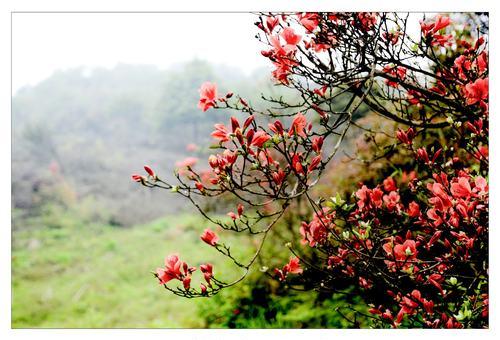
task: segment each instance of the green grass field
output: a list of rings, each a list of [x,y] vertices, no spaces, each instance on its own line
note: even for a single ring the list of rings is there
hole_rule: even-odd
[[[158,284],[150,272],[163,264],[164,255],[177,251],[183,260],[195,266],[207,261],[214,263],[216,275],[221,274],[221,268],[228,268],[225,258],[199,240],[199,236],[204,227],[197,216],[182,216],[162,219],[150,224],[129,228],[119,228],[108,226],[85,226],[62,228],[43,227],[13,232],[12,267],[12,328],[104,328],[113,327],[128,328],[157,327],[161,328],[206,327],[198,312],[198,306],[206,299],[186,299],[172,295]],[[195,276],[201,275],[196,271]]]

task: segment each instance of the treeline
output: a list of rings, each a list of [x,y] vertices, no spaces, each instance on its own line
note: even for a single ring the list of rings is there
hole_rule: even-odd
[[[193,61],[167,70],[161,70],[153,66],[135,65],[119,65],[112,69],[99,68],[93,69],[78,68],[57,72],[36,86],[21,88],[13,97],[12,124],[12,193],[15,228],[27,220],[18,217],[38,216],[48,210],[73,208],[90,220],[125,226],[147,221],[182,208],[185,203],[168,193],[148,190],[131,183],[130,174],[141,170],[143,164],[149,164],[162,173],[171,176],[176,162],[188,156],[203,156],[199,161],[205,163],[207,149],[190,152],[186,150],[186,144],[193,143],[200,146],[207,146],[214,123],[224,119],[227,113],[215,112],[202,113],[197,107],[198,89],[201,83],[208,80],[218,82],[221,94],[226,89],[235,89],[257,99],[263,86],[271,86],[268,79],[245,75],[239,71],[198,61]]]

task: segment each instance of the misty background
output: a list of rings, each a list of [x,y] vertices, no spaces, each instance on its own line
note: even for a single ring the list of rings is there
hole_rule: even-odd
[[[210,14],[196,13],[114,14],[109,13],[14,13],[13,18],[12,175],[12,324],[14,328],[39,327],[208,327],[207,319],[197,310],[201,302],[184,299],[167,294],[151,275],[151,271],[162,264],[166,255],[177,251],[194,266],[210,260],[215,266],[219,275],[236,275],[233,268],[208,247],[200,247],[199,235],[207,225],[186,201],[167,191],[147,189],[131,180],[131,173],[144,173],[143,164],[149,165],[163,178],[175,181],[173,174],[177,162],[189,157],[199,157],[198,169],[206,167],[214,123],[228,121],[231,113],[214,110],[203,112],[197,107],[200,85],[206,81],[216,82],[221,95],[232,90],[258,106],[261,91],[271,94],[281,91],[270,80],[270,66],[260,54],[261,47],[255,38],[254,15],[243,13]],[[188,151],[187,144],[196,144],[195,150]],[[238,239],[242,248],[247,241]]]
[[[207,145],[213,124],[222,118],[220,113],[202,113],[197,107],[199,85],[205,81],[217,81],[220,90],[229,89],[256,96],[249,88],[257,83],[271,85],[267,71],[261,69],[269,66],[259,52],[259,44],[252,36],[254,15],[247,13],[223,13],[206,15],[202,13],[15,13],[13,17],[12,185],[15,216],[37,215],[47,202],[57,202],[57,206],[83,205],[89,217],[117,225],[128,226],[153,219],[183,207],[183,202],[163,192],[145,190],[130,181],[130,174],[142,171],[142,164],[148,164],[165,177],[171,175],[176,163],[188,156],[204,156],[205,148],[189,153],[186,144]],[[14,219],[14,228],[19,226],[18,220]],[[222,44],[228,44],[227,48],[217,48]]]
[[[49,78],[36,85],[22,88],[13,96],[13,136],[12,159],[13,209],[21,215],[38,214],[50,204],[60,208],[79,207],[85,210],[89,218],[121,227],[149,221],[184,207],[186,202],[167,192],[159,190],[149,190],[131,181],[130,175],[136,172],[143,173],[142,164],[148,164],[163,177],[172,180],[175,163],[187,157],[199,157],[200,167],[206,167],[207,151],[211,141],[210,134],[215,123],[227,120],[227,113],[212,111],[204,113],[197,108],[199,85],[208,80],[217,82],[221,93],[227,88],[257,99],[259,93],[249,87],[260,83],[256,88],[271,87],[266,70],[247,76],[238,69],[214,65],[198,59],[162,71],[156,66],[120,64],[111,69],[103,68],[86,69],[82,67],[56,72]],[[188,151],[186,146],[193,143],[198,146],[198,150]],[[14,228],[19,225],[14,218]]]

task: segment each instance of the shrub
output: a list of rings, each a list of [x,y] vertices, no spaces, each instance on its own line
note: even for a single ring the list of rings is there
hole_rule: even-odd
[[[257,36],[269,48],[261,53],[275,65],[272,75],[278,84],[296,91],[295,100],[268,97],[270,108],[256,109],[247,100],[232,93],[219,95],[216,84],[208,82],[201,85],[199,106],[201,110],[227,109],[242,113],[243,119],[232,115],[228,125],[217,123],[212,136],[217,142],[207,170],[196,170],[188,163],[177,171],[178,186],[164,182],[150,167],[145,167],[148,176],[134,175],[132,179],[146,186],[168,189],[185,197],[212,223],[227,231],[244,232],[260,237],[254,254],[247,262],[235,257],[222,235],[204,234],[201,238],[244,270],[244,275],[232,282],[225,282],[214,276],[214,269],[209,263],[199,267],[206,282],[197,289],[191,287],[191,277],[196,268],[190,267],[177,256],[168,256],[165,268],[157,269],[156,276],[169,292],[186,297],[211,296],[242,281],[261,254],[268,236],[295,201],[306,202],[313,214],[296,226],[303,246],[287,243],[292,255],[287,263],[269,272],[279,281],[294,288],[361,297],[370,314],[357,311],[377,327],[488,327],[488,61],[487,32],[479,16],[458,16],[453,20],[443,15],[420,20],[420,37],[409,35],[408,15],[395,13],[301,13],[296,14],[262,14],[256,24],[261,31]],[[375,176],[345,196],[323,197],[313,190],[340,149],[349,129],[358,128],[366,132],[365,150],[370,150],[372,161],[383,160],[379,169],[380,180]],[[223,220],[204,211],[201,198],[210,200],[231,195],[238,201]],[[379,115],[400,129],[391,134],[365,125],[355,115],[363,104],[370,109],[369,115]],[[346,93],[351,97],[343,110],[333,110],[333,103]],[[175,288],[167,283],[177,279],[184,284]]]

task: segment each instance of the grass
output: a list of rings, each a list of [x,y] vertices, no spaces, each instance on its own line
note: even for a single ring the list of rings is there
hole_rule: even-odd
[[[192,328],[206,327],[198,312],[199,303],[204,303],[205,299],[186,299],[172,295],[158,284],[150,272],[163,264],[164,255],[177,251],[183,260],[195,266],[207,261],[214,263],[215,274],[223,277],[222,268],[230,268],[234,273],[234,267],[228,266],[225,258],[198,239],[204,227],[201,220],[195,216],[184,215],[162,219],[149,224],[132,228],[119,228],[108,226],[75,226],[64,228],[35,227],[28,230],[14,231],[12,257],[12,328],[23,328]]]

